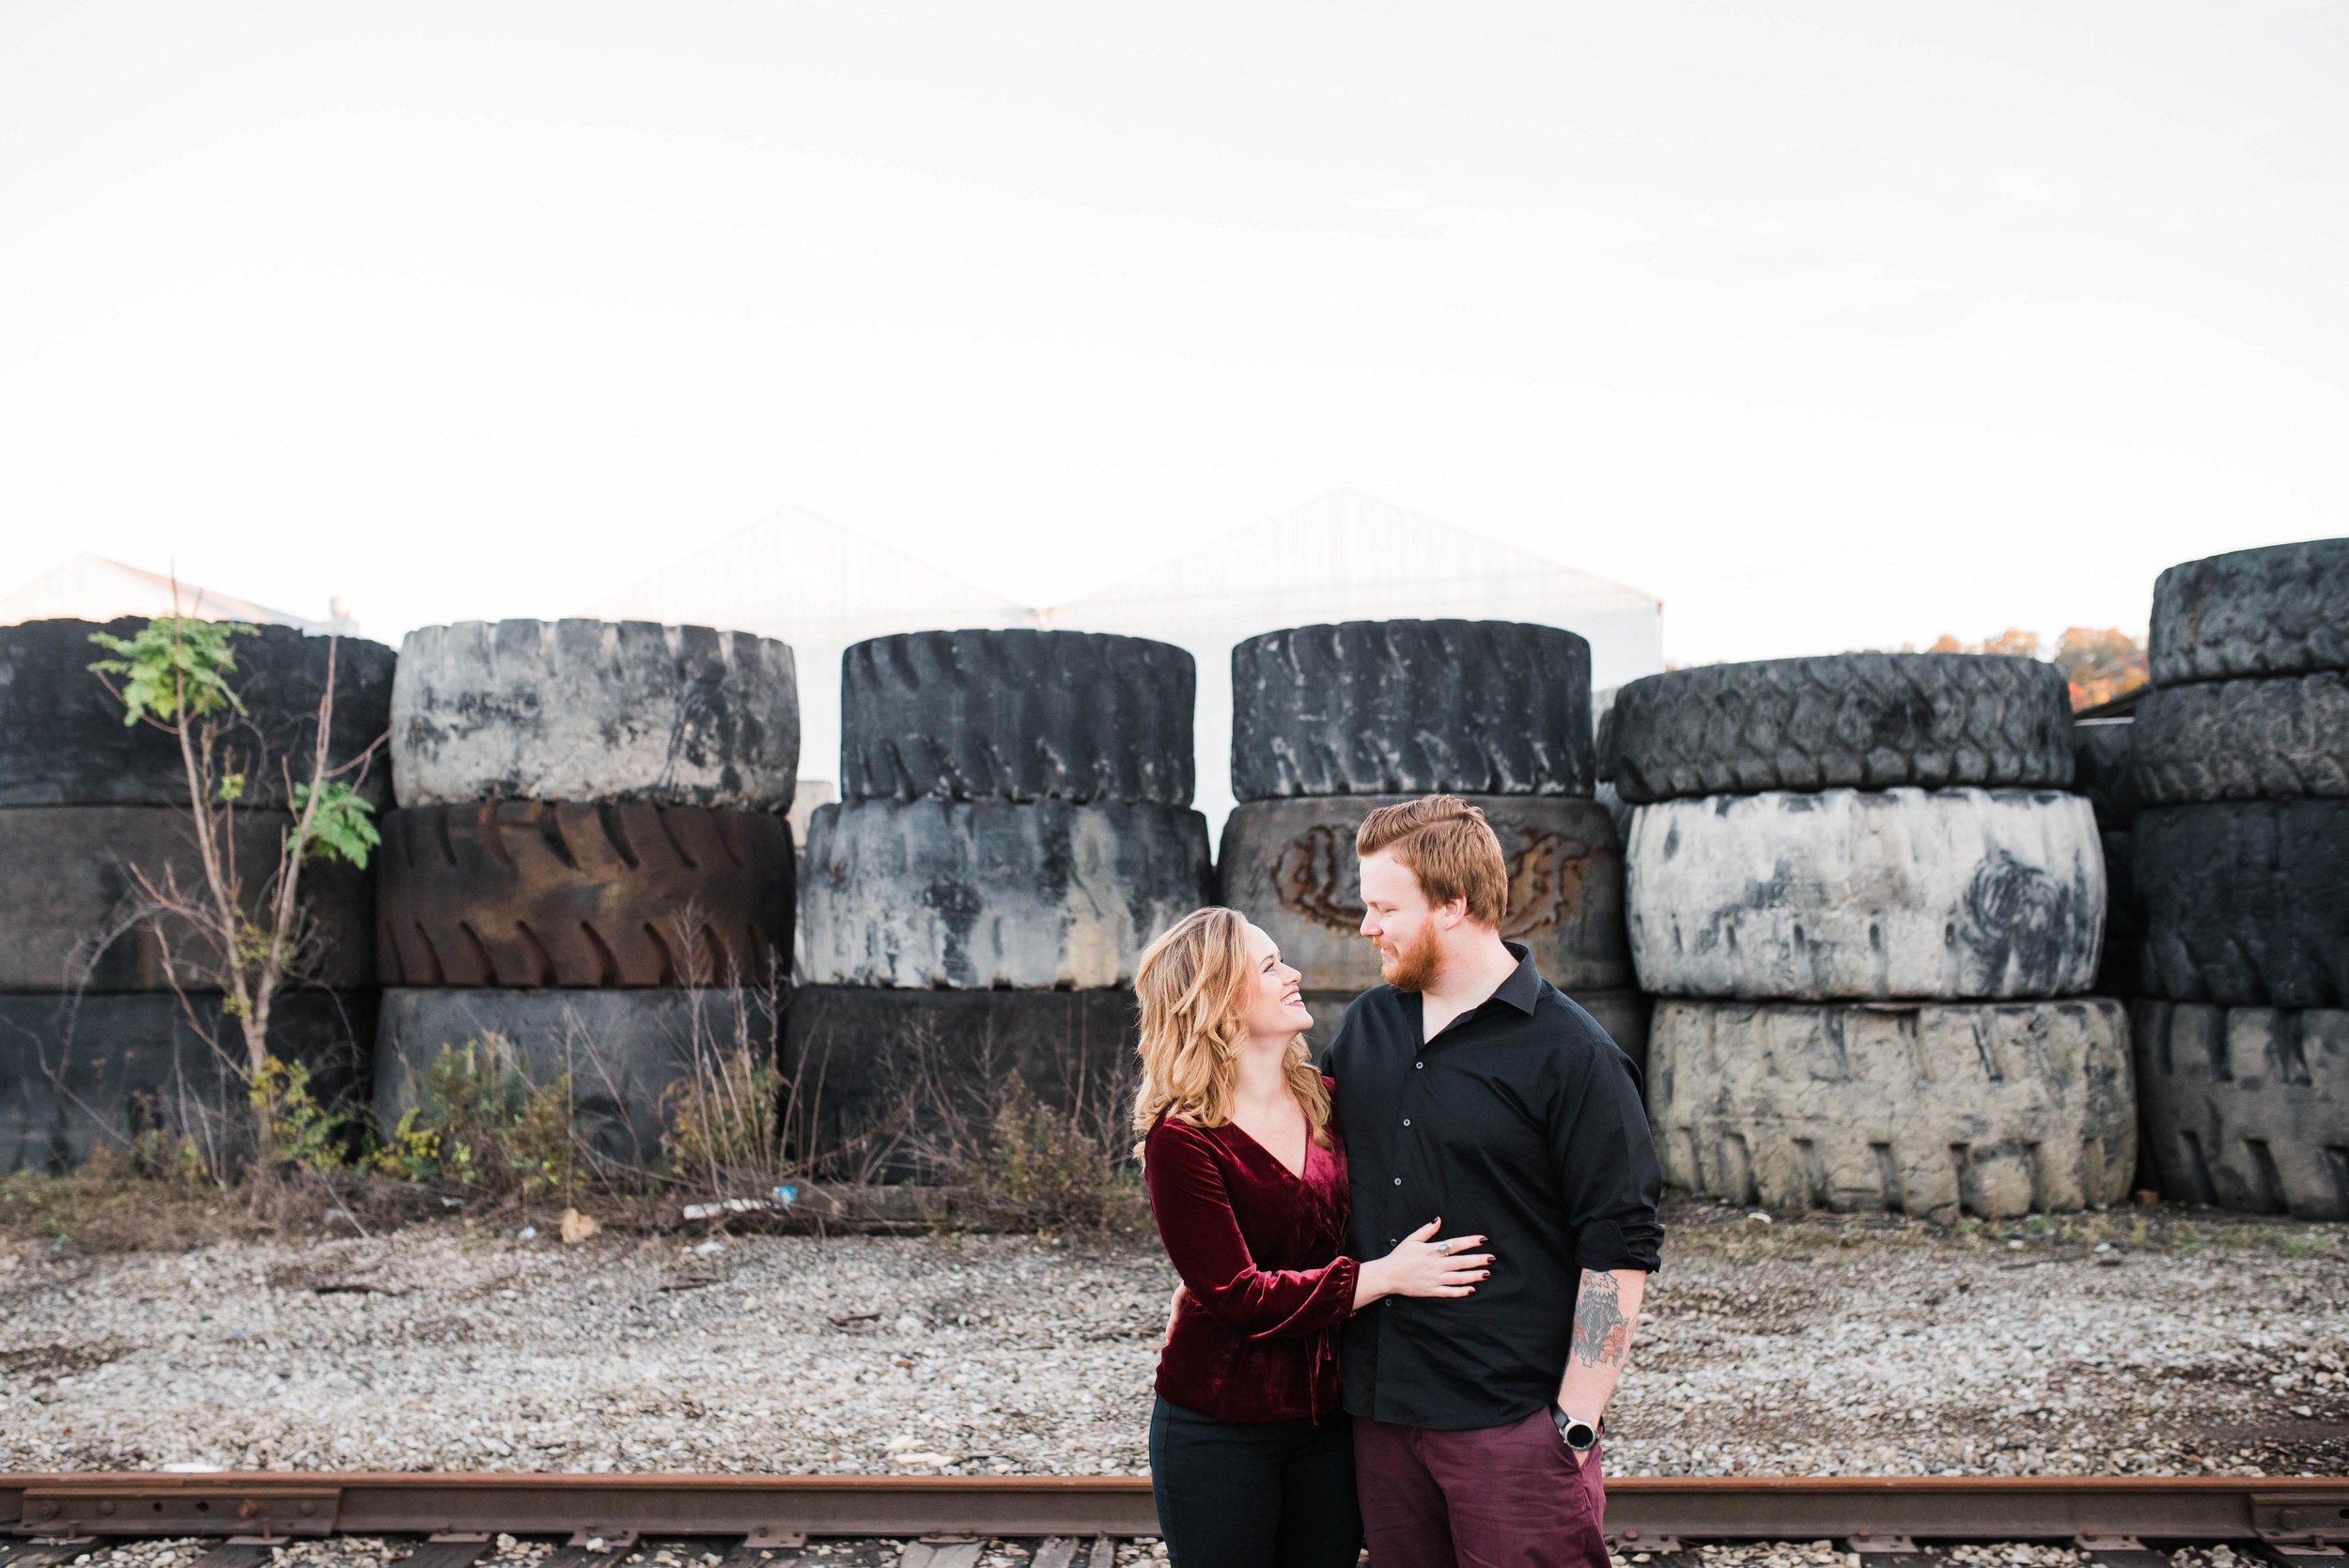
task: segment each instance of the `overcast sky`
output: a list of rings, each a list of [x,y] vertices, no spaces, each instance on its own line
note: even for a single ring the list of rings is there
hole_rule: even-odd
[[[1364,5],[331,4],[0,5],[0,588],[88,548],[308,614],[340,593],[372,636],[452,618],[561,614],[786,502],[893,541],[1026,602],[1052,602],[1342,484],[1515,541],[1661,596],[1671,659],[1757,658],[2084,622],[2142,629],[2153,576],[2172,560],[2349,529],[2349,8],[2340,4]]]

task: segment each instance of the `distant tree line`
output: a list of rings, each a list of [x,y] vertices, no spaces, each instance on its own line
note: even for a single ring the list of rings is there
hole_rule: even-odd
[[[1859,649],[1862,653],[1882,651],[1981,654],[2048,659],[2063,673],[2069,684],[2071,706],[2076,712],[2118,699],[2150,684],[2146,653],[2139,642],[2121,629],[2072,627],[2063,631],[2052,655],[2043,654],[2039,633],[2015,628],[1974,644],[1946,633],[1922,650],[1906,642],[1897,650]],[[1693,666],[1668,660],[1663,668],[1669,671]]]
[[[2047,658],[2067,676],[2072,706],[2076,711],[2108,702],[2149,685],[2146,652],[2137,640],[2117,629],[2067,628],[2051,656],[2042,654],[2042,638],[2035,632],[2014,629],[1972,644],[1946,633],[1923,651]]]

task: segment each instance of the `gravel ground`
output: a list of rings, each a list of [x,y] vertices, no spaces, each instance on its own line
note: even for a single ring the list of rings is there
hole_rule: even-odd
[[[624,1560],[629,1568],[779,1568],[793,1562],[821,1564],[823,1568],[893,1568],[904,1559],[906,1541],[815,1542],[800,1552],[738,1552],[725,1556],[684,1542],[663,1550],[656,1543]],[[1688,1553],[1698,1568],[1857,1568],[1858,1557],[1823,1542],[1698,1546]],[[392,1568],[412,1545],[358,1536],[299,1544],[273,1551],[272,1568]],[[1932,1554],[1958,1568],[2092,1568],[2088,1554],[2068,1548],[2036,1545],[1963,1545]],[[185,1540],[135,1543],[73,1559],[74,1568],[193,1568],[208,1544]],[[480,1568],[539,1568],[552,1550],[551,1544],[500,1536]],[[2227,1546],[2180,1549],[2169,1555],[2174,1568],[2263,1568],[2263,1559],[2239,1556]],[[1011,1568],[1032,1561],[1037,1543],[1030,1540],[989,1540],[981,1545],[980,1568]],[[1118,1543],[1116,1563],[1138,1564],[1165,1560],[1164,1548],[1153,1541]],[[1636,1568],[1652,1560],[1647,1554],[1611,1558],[1613,1568]]]
[[[191,1251],[94,1256],[28,1237],[0,1243],[0,1469],[44,1471],[159,1467],[1110,1474],[1143,1470],[1149,1381],[1172,1275],[1150,1239],[599,1236],[576,1245],[438,1221],[364,1240],[227,1242]],[[1610,1473],[2339,1473],[2349,1468],[2349,1247],[2341,1229],[2167,1209],[1947,1232],[1890,1219],[1762,1217],[1679,1204],[1629,1374],[1610,1415]]]

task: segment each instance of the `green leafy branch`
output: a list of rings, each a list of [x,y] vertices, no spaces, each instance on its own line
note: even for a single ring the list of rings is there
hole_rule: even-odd
[[[365,869],[370,852],[381,844],[381,834],[372,820],[374,806],[345,782],[330,781],[316,786],[303,782],[292,785],[292,803],[298,825],[307,828],[299,850],[306,858],[344,861],[356,868]]]
[[[128,639],[102,632],[91,634],[89,641],[119,656],[89,665],[94,674],[123,676],[121,686],[107,683],[124,706],[126,728],[145,719],[168,728],[179,720],[183,704],[190,717],[202,718],[228,708],[241,716],[246,709],[227,681],[237,667],[231,638],[258,635],[258,629],[246,623],[204,621],[188,617],[163,616],[153,619]]]

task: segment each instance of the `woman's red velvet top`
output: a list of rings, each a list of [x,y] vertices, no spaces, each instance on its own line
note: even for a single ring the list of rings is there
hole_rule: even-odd
[[[1350,1215],[1346,1157],[1333,1126],[1328,1150],[1308,1140],[1303,1175],[1296,1175],[1237,1126],[1204,1127],[1161,1117],[1145,1137],[1143,1165],[1150,1203],[1163,1244],[1183,1282],[1169,1339],[1159,1359],[1155,1388],[1172,1405],[1222,1421],[1248,1423],[1318,1418],[1339,1406],[1338,1332],[1350,1312],[1360,1268],[1342,1250]]]

